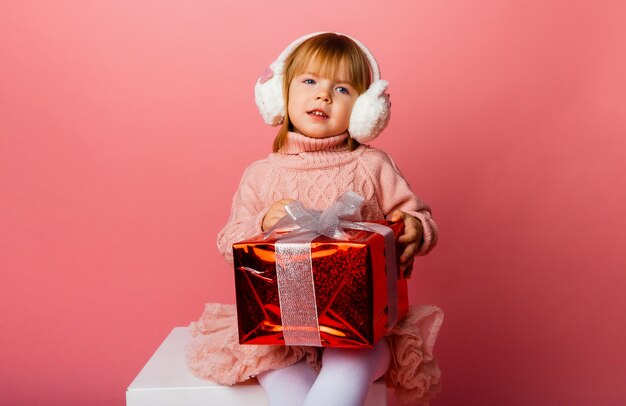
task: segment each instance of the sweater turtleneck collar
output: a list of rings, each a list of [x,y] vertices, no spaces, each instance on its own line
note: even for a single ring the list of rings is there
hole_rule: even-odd
[[[348,134],[347,132],[334,136],[323,138],[312,138],[296,132],[289,132],[287,136],[287,141],[278,152],[282,154],[295,155],[305,152],[320,151],[344,151],[348,149],[346,141]]]

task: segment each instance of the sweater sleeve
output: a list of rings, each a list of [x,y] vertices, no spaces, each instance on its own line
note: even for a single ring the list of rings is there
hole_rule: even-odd
[[[258,171],[258,167],[253,164],[249,167],[245,171],[233,200],[232,203],[230,216],[227,223],[224,227],[218,234],[217,241],[217,245],[220,252],[228,262],[233,263],[232,248],[232,244],[258,235],[262,232],[261,224],[267,208],[257,192],[259,186],[258,183],[259,176]]]
[[[378,186],[376,189],[377,196],[381,209],[386,216],[397,210],[403,211],[415,217],[421,222],[423,229],[423,239],[416,255],[425,255],[433,249],[437,243],[438,239],[438,229],[436,224],[432,217],[430,207],[419,199],[412,191],[409,184],[402,174],[393,160],[385,153],[379,150],[375,150],[378,163],[371,166],[374,173],[372,174]]]

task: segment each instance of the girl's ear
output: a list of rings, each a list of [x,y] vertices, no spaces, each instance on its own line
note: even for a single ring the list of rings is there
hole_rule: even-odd
[[[283,82],[283,63],[277,60],[269,67],[257,81],[255,88],[255,101],[265,123],[269,125],[276,126],[282,124],[285,114],[285,110],[282,86]]]
[[[385,91],[388,86],[388,82],[384,80],[378,80],[371,84],[367,91],[358,97],[352,109],[348,131],[351,137],[361,143],[365,143],[370,141],[377,137],[388,124],[390,117],[390,105],[389,96]]]

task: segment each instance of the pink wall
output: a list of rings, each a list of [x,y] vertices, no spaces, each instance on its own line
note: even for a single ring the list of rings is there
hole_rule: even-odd
[[[171,328],[186,324],[201,313],[204,301],[234,301],[232,276],[215,249],[214,238],[228,216],[231,198],[245,165],[267,154],[275,131],[263,125],[253,103],[252,82],[287,42],[304,33],[320,30],[342,30],[364,41],[379,58],[384,77],[391,82],[393,121],[376,145],[392,154],[419,194],[432,205],[441,229],[440,248],[420,261],[411,287],[413,302],[438,303],[447,314],[437,347],[444,375],[444,390],[432,405],[481,405],[625,404],[625,281],[626,63],[624,48],[626,9],[624,1],[446,1],[388,2],[372,1],[262,2],[138,1],[121,2],[3,1],[0,11],[0,400],[10,405],[122,404],[126,387]]]

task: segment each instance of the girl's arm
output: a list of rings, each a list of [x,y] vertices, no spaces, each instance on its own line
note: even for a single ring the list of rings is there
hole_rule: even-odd
[[[417,247],[411,254],[420,255],[426,255],[437,245],[438,233],[437,226],[431,215],[431,209],[414,194],[410,186],[397,167],[394,161],[384,152],[374,149],[370,149],[370,166],[371,174],[377,184],[377,198],[381,209],[387,218],[397,217],[397,212],[400,211],[419,221],[420,225],[414,225],[421,234]],[[404,216],[406,225],[411,225],[411,220]]]
[[[254,165],[252,165],[245,171],[236,193],[233,198],[229,220],[222,230],[218,233],[217,242],[218,249],[227,261],[232,263],[232,244],[258,235],[263,232],[261,225],[265,214],[268,208],[259,196],[258,191],[260,178]]]

